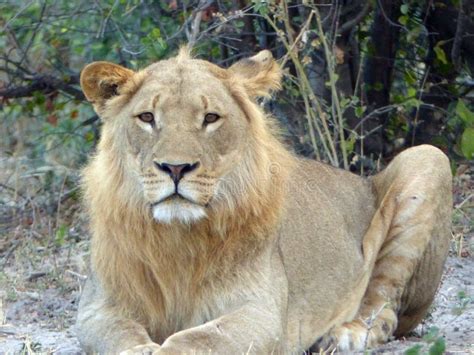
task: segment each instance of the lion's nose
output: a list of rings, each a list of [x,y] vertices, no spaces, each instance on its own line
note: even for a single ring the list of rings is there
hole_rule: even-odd
[[[200,162],[197,162],[193,164],[180,164],[174,165],[176,164],[161,163],[155,162],[156,165],[158,169],[166,173],[171,177],[175,184],[176,184],[182,179],[184,175],[194,170],[198,167],[199,163]]]

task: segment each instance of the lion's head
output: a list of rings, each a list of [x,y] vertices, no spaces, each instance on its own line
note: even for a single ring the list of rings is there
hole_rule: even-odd
[[[97,159],[101,159],[102,169],[109,169],[113,179],[122,179],[127,188],[116,186],[122,195],[132,194],[137,202],[151,211],[155,220],[162,223],[180,222],[189,223],[200,220],[223,208],[229,210],[242,205],[242,199],[253,200],[263,194],[267,195],[270,181],[279,168],[271,164],[279,163],[271,155],[284,155],[284,149],[275,137],[270,118],[265,117],[254,100],[280,87],[281,71],[268,51],[263,51],[253,57],[242,60],[226,70],[203,60],[192,59],[184,49],[177,58],[156,62],[138,73],[108,62],[95,62],[86,66],[81,75],[81,85],[86,96],[93,104],[104,123]],[[102,171],[102,177],[93,177],[99,179],[109,179]],[[119,181],[109,181],[109,185],[119,185]]]

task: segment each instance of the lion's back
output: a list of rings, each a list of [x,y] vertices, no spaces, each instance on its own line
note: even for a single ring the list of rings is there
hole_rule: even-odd
[[[288,188],[286,216],[287,220],[300,219],[304,222],[300,228],[309,231],[316,227],[321,227],[332,224],[342,226],[351,231],[351,236],[360,243],[368,225],[375,211],[376,199],[371,181],[349,172],[317,161],[305,159],[300,159],[297,168],[293,171]]]

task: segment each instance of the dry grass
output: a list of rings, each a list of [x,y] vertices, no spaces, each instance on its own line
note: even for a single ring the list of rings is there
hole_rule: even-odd
[[[456,170],[454,181],[454,200],[453,223],[453,229],[452,233],[453,237],[452,250],[455,255],[460,258],[469,257],[474,257],[474,164],[461,164]]]
[[[67,170],[60,166],[44,166],[34,167],[36,163],[26,158],[12,158],[0,157],[0,258],[2,266],[0,273],[0,295],[3,305],[0,310],[0,350],[4,339],[13,336],[23,340],[23,352],[28,354],[41,350],[40,345],[30,340],[29,333],[20,329],[32,325],[58,331],[66,330],[73,324],[83,281],[85,277],[88,248],[88,240],[85,217],[80,212],[78,195],[74,185],[77,185],[78,172]]]

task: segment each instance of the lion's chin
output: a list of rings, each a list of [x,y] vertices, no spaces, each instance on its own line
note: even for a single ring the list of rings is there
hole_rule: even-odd
[[[167,224],[178,223],[190,224],[199,220],[206,217],[206,212],[205,208],[199,205],[190,202],[184,201],[171,201],[167,202],[161,203],[154,205],[152,210],[154,219],[158,222]]]

